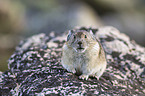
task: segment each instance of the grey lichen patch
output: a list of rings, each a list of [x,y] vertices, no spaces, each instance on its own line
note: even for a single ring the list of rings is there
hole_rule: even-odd
[[[51,33],[48,37],[44,34],[39,34],[31,37],[21,42],[17,47],[15,53],[11,57],[8,64],[9,66],[9,70],[5,72],[0,75],[0,95],[16,95],[20,96],[35,95],[41,96],[48,95],[65,95],[63,96],[72,95],[77,96],[88,95],[101,95],[112,96],[125,95],[123,96],[136,95],[143,96],[145,93],[145,52],[145,48],[142,47],[131,41],[130,41],[129,37],[121,33],[116,29],[112,27],[102,27],[97,29],[93,28],[84,28],[86,27],[80,29],[82,30],[93,31],[102,44],[105,50],[108,63],[107,68],[102,77],[98,80],[92,77],[87,80],[80,80],[77,75],[67,72],[62,66],[60,62],[61,54],[61,48],[63,44],[66,39],[66,35],[55,37]]]
[[[130,50],[134,48],[134,45],[130,42],[130,38],[124,34],[119,32],[116,28],[107,26],[108,27],[103,27],[99,28],[98,32],[96,33],[96,37],[100,38],[100,39],[103,44],[106,51],[106,52],[110,53],[114,51],[125,53],[126,53]]]
[[[33,46],[44,45],[41,43],[44,43],[45,39],[44,41],[45,37],[44,39],[45,35],[44,33],[40,33],[42,34],[31,36],[33,37],[29,38],[26,40],[20,42],[21,47],[18,47],[17,48],[18,51],[18,48],[22,48],[19,50],[23,50],[26,49],[32,45]]]

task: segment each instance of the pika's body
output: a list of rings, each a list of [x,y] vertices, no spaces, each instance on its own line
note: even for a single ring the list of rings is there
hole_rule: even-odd
[[[89,32],[81,30],[77,30],[73,31],[70,31],[67,38],[67,42],[63,45],[62,52],[62,58],[61,60],[63,67],[69,71],[80,75],[79,78],[81,79],[85,79],[87,80],[89,76],[92,76],[97,78],[98,80],[101,75],[102,75],[106,68],[107,63],[106,60],[104,51],[102,47],[98,41],[97,41],[95,37],[91,31]]]

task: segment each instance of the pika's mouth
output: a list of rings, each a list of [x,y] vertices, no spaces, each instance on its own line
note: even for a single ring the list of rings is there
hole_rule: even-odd
[[[79,53],[83,53],[85,50],[85,48],[80,47],[75,50]]]
[[[76,49],[80,50],[84,50],[86,48],[80,48],[82,47]]]

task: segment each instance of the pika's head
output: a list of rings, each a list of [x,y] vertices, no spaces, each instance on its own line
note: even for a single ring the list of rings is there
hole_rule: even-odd
[[[93,31],[88,32],[83,30],[76,30],[74,31],[70,30],[68,35],[67,38],[67,44],[73,48],[76,52],[81,53],[85,52],[87,48],[88,48],[92,45],[97,42],[96,38],[95,37],[92,32]]]

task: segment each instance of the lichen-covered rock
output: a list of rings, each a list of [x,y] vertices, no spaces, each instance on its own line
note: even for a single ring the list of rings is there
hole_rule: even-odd
[[[34,95],[38,95],[42,96],[47,95],[101,95],[130,95],[138,95],[143,96],[145,93],[145,49],[137,44],[133,41],[127,36],[120,32],[116,29],[112,27],[102,27],[97,29],[93,28],[89,28],[81,27],[80,30],[92,30],[96,35],[96,36],[102,44],[105,50],[108,63],[107,68],[100,80],[96,80],[95,78],[90,78],[87,80],[81,80],[74,74],[67,72],[62,66],[60,62],[61,54],[61,48],[66,39],[66,35],[56,37],[52,35],[47,36],[44,34],[39,34],[31,37],[21,42],[16,48],[16,50],[9,60],[9,70],[0,75],[0,95],[17,95],[21,96]]]

